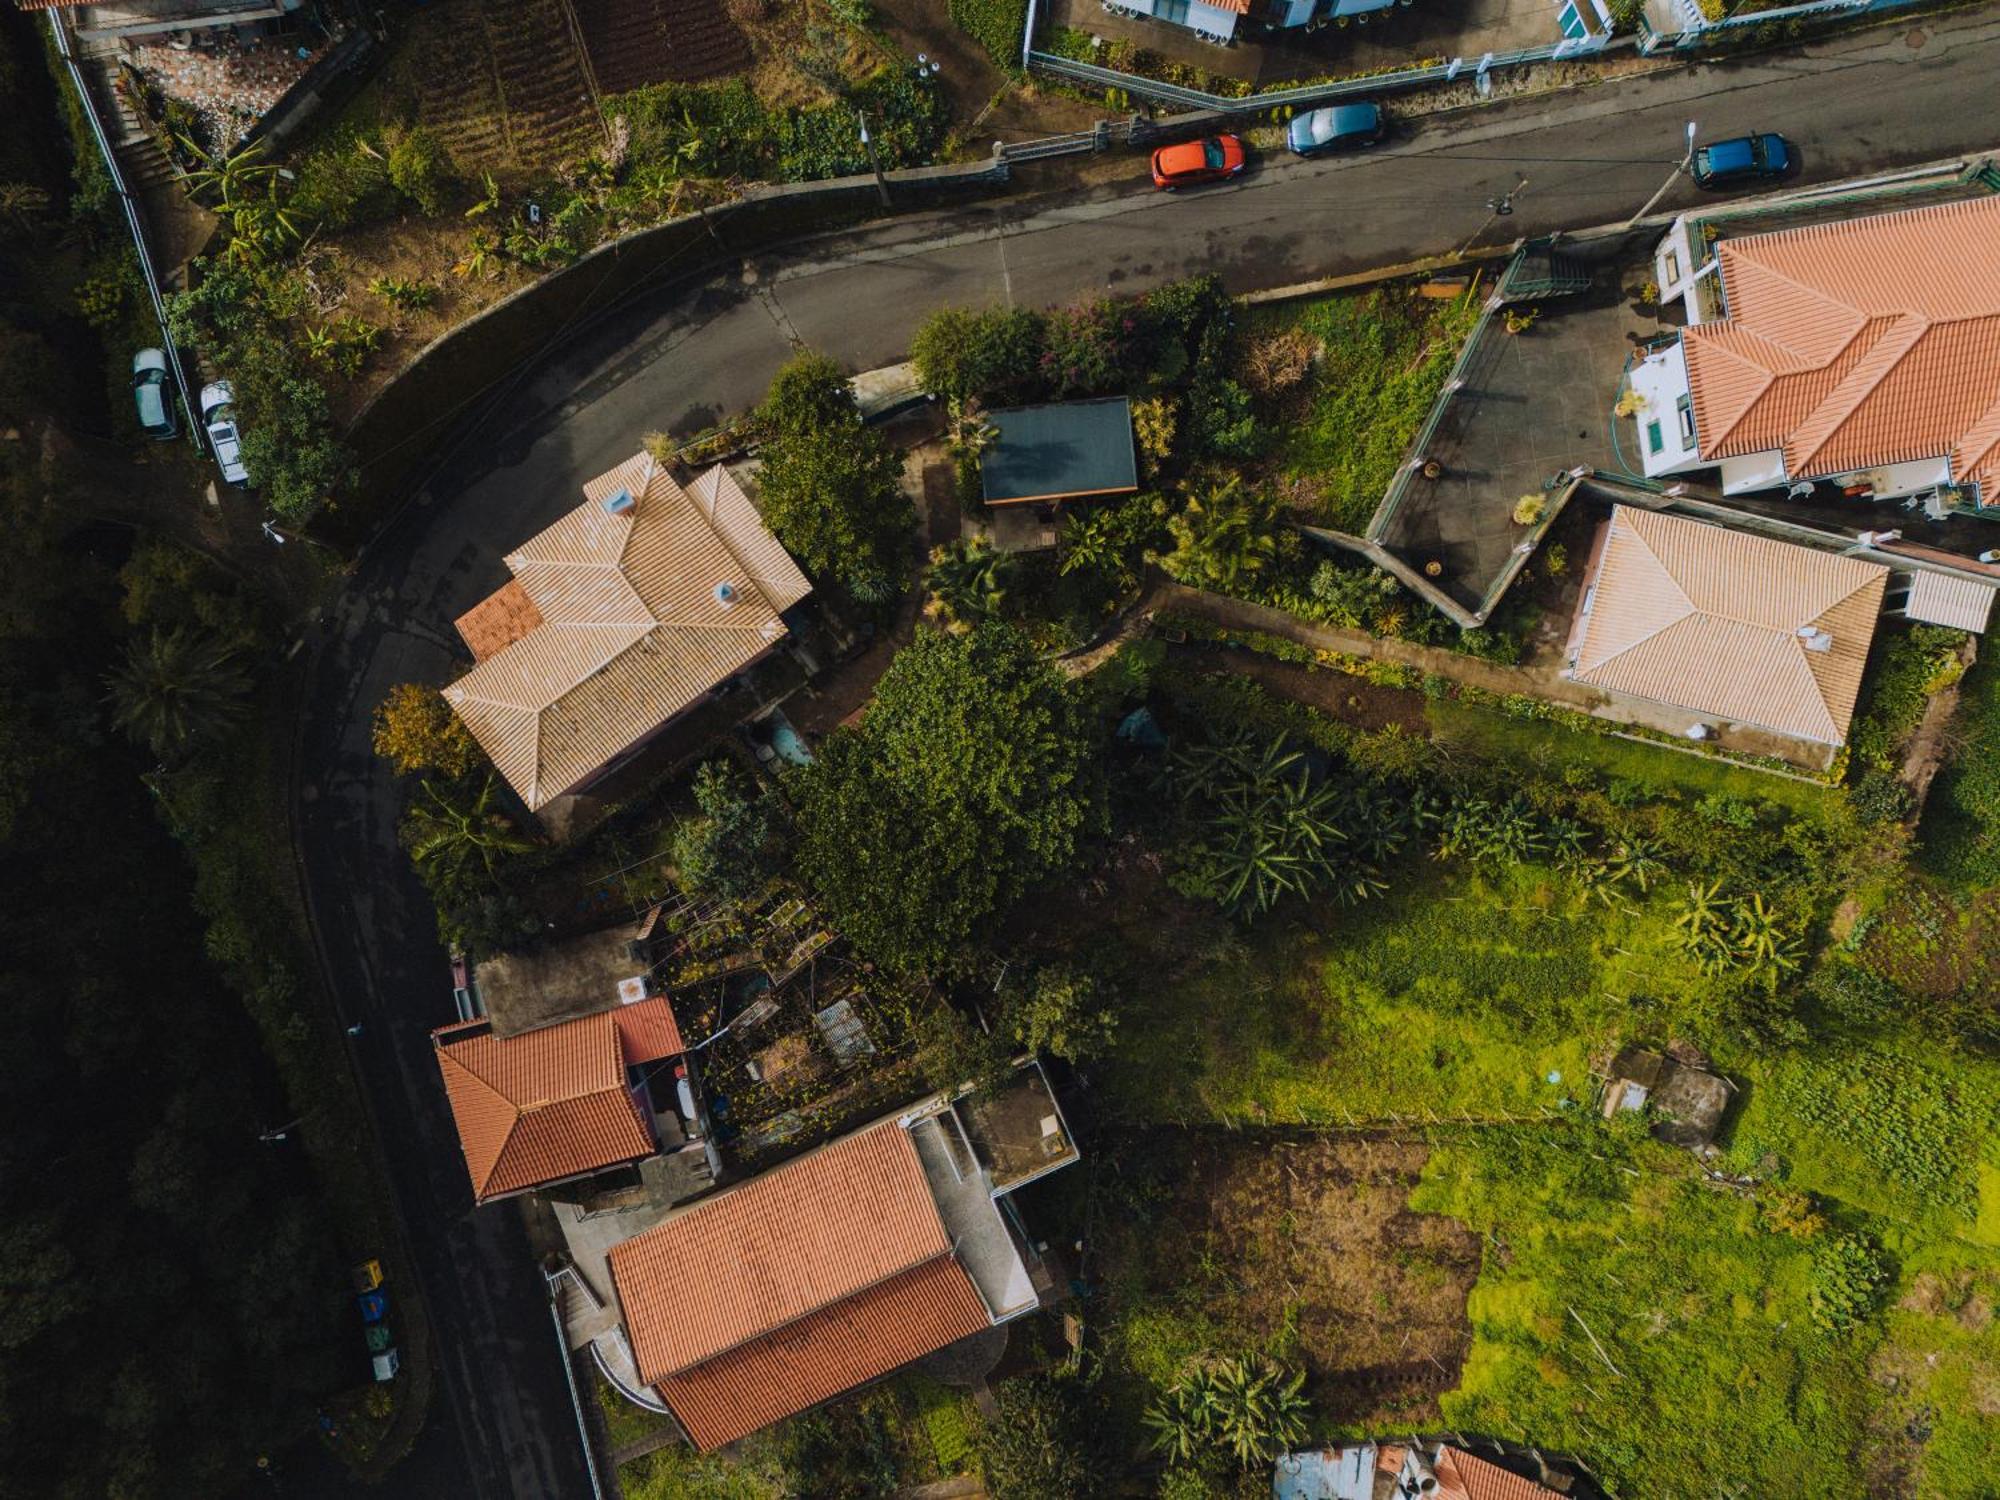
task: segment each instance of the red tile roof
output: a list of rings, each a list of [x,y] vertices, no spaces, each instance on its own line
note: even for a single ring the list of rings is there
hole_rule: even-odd
[[[634,1066],[680,1055],[686,1050],[670,1002],[666,996],[653,996],[634,1004],[621,1006],[612,1012],[619,1035],[625,1064]]]
[[[967,1273],[952,1256],[943,1255],[682,1373],[661,1378],[657,1388],[699,1449],[713,1449],[881,1376],[990,1325],[988,1313]]]
[[[712,1448],[989,1325],[984,1303],[957,1262],[910,1135],[891,1119],[711,1198],[610,1250],[610,1265],[640,1375],[659,1388],[699,1446]]]
[[[454,626],[477,662],[482,662],[543,625],[543,618],[533,599],[517,578],[510,581],[457,619]]]
[[[652,1155],[658,1144],[627,1087],[619,1026],[613,1013],[607,1012],[502,1038],[489,1033],[482,1022],[443,1028],[433,1034],[438,1063],[478,1202]]]
[[[1683,332],[1700,452],[1707,460],[1780,450],[1792,477],[1825,476],[1949,454],[1954,479],[1978,481],[1985,496],[2000,494],[2000,197],[1982,198],[1721,241],[1718,249],[1728,317]]]

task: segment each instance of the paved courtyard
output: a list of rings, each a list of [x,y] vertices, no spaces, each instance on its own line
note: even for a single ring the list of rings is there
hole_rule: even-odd
[[[1657,319],[1639,314],[1621,291],[1619,262],[1608,259],[1594,267],[1590,291],[1542,302],[1536,322],[1522,334],[1508,335],[1498,317],[1486,325],[1459,389],[1424,454],[1442,467],[1437,479],[1413,478],[1379,539],[1385,547],[1470,610],[1477,608],[1529,531],[1513,521],[1515,505],[1522,495],[1544,493],[1558,475],[1579,464],[1614,474],[1624,470],[1614,443],[1610,415],[1631,341],[1661,331]]]

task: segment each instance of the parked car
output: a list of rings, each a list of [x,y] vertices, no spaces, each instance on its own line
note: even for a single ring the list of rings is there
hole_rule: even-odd
[[[1239,175],[1247,168],[1247,157],[1242,140],[1232,133],[1162,147],[1154,152],[1151,161],[1152,179],[1157,187],[1171,191],[1180,187],[1218,181]]]
[[[1378,143],[1385,135],[1386,123],[1380,107],[1371,101],[1320,108],[1295,116],[1290,123],[1287,139],[1291,150],[1302,157]]]
[[[235,421],[233,406],[233,388],[226,379],[205,385],[198,396],[201,419],[223,478],[231,486],[242,487],[248,484],[248,474],[241,457],[240,437]]]
[[[177,433],[175,386],[167,355],[159,347],[140,350],[133,358],[132,379],[137,418],[142,432],[156,440],[172,439]]]
[[[1782,178],[1790,172],[1795,162],[1794,152],[1783,137],[1774,133],[1763,133],[1724,140],[1700,147],[1693,153],[1691,173],[1696,184],[1704,188],[1719,189]]]

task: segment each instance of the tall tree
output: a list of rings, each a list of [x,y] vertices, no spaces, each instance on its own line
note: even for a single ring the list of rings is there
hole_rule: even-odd
[[[780,540],[817,579],[834,581],[858,599],[876,603],[900,592],[908,541],[915,524],[915,511],[900,489],[901,459],[884,439],[865,425],[844,371],[829,357],[809,351],[796,356],[780,370],[756,416],[762,437],[759,483],[764,518]]]
[[[243,718],[251,682],[236,647],[220,637],[184,628],[165,632],[155,630],[129,643],[124,663],[107,679],[115,724],[158,757],[171,760],[214,741]]]
[[[923,629],[893,662],[861,724],[829,736],[816,763],[795,773],[801,831],[799,864],[850,937],[865,951],[898,969],[922,969],[942,962],[1033,885],[1072,866],[1080,840],[1099,824],[1100,806],[1091,724],[1081,692],[1035,654],[1024,636],[1007,626],[988,622],[961,636]]]

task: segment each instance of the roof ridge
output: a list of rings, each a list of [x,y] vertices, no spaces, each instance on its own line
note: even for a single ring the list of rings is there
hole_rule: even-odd
[[[1787,469],[1794,474],[1804,474],[1814,459],[1852,419],[1860,408],[1900,364],[1909,357],[1936,324],[1922,312],[1908,311],[1887,316],[1889,326],[1795,430],[1785,445]],[[1816,433],[1824,412],[1837,409],[1837,415]],[[1885,359],[1879,358],[1885,347],[1890,351]],[[1796,462],[1790,450],[1797,445]]]
[[[1731,346],[1731,342],[1712,335],[1689,342],[1683,338],[1683,358],[1688,367],[1690,392],[1698,401],[1702,393],[1696,384],[1694,362],[1687,357],[1693,350],[1700,350],[1704,358],[1711,356],[1725,359],[1762,377],[1756,391],[1740,402],[1731,418],[1717,430],[1700,433],[1702,447],[1710,453],[1717,452],[1769,392],[1777,380],[1777,372],[1764,363]],[[1736,330],[1725,324],[1714,329],[1715,334],[1727,331],[1771,343],[1774,348],[1784,348],[1750,330]]]
[[[1762,273],[1782,282],[1814,301],[1843,309],[1860,320],[1864,326],[1879,314],[1872,314],[1854,303],[1839,296],[1824,287],[1810,283],[1758,256],[1745,254],[1745,248],[1765,237],[1753,236],[1739,241],[1723,241],[1724,248],[1734,245],[1737,255]],[[1767,334],[1760,334],[1766,341],[1799,357],[1792,347]],[[1724,322],[1735,321],[1732,313]],[[1722,274],[1727,277],[1726,261]],[[1849,335],[1848,344],[1856,335]],[[1725,286],[1725,305],[1727,300],[1727,290]]]
[[[1623,524],[1627,532],[1643,550],[1678,594],[1686,607],[1683,613],[1624,645],[1583,670],[1594,672],[1681,624],[1692,615],[1704,613],[1694,603],[1685,586],[1640,527],[1625,519]],[[1620,524],[1620,519],[1614,515],[1613,526]]]
[[[779,1335],[810,1318],[816,1317],[830,1309],[947,1259],[958,1262],[954,1241],[943,1249],[884,1274],[867,1283],[832,1296],[779,1323],[741,1338],[737,1342],[704,1355],[690,1364],[663,1371],[665,1377],[681,1377],[691,1374],[712,1362]]]
[[[774,600],[731,539],[719,518],[722,482],[727,482],[741,491],[724,465],[718,462],[702,475],[720,474],[709,509],[705,511],[698,500],[686,488],[675,483],[675,488],[706,524],[714,537],[761,600],[776,615],[781,613]],[[750,504],[747,494],[743,494],[744,503]],[[757,513],[761,523],[761,513]]]

